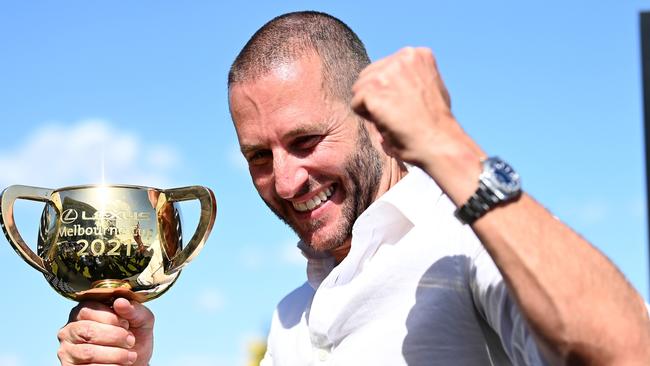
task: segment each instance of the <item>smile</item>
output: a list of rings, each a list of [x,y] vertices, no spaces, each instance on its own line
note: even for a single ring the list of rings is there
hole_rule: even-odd
[[[297,203],[292,201],[293,208],[300,212],[304,212],[312,210],[320,206],[325,202],[329,200],[332,195],[334,191],[332,187],[328,187],[328,188],[320,192],[310,199],[304,202]]]

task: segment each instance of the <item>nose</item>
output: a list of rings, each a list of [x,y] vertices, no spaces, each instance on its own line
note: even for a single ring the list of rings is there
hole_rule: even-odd
[[[289,199],[303,193],[308,179],[308,172],[302,164],[301,159],[298,158],[289,154],[274,154],[273,164],[274,174],[274,180],[276,193],[283,199]]]

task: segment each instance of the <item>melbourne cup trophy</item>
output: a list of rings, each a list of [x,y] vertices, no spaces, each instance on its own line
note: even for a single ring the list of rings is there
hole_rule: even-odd
[[[216,215],[216,201],[213,193],[209,188],[198,186],[164,189],[126,185],[90,185],[51,189],[19,185],[14,185],[5,189],[0,196],[0,224],[9,242],[24,261],[44,274],[49,284],[61,295],[76,301],[94,300],[108,303],[118,297],[144,302],[160,296],[172,286],[178,277],[182,268],[198,255],[212,229]],[[14,203],[19,199],[38,201],[46,203],[41,218],[35,253],[21,236],[14,220]],[[184,246],[178,202],[198,199],[200,203],[200,214],[196,230]]]

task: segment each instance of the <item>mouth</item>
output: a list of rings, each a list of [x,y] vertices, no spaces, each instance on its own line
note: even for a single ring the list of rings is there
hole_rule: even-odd
[[[292,202],[292,205],[295,210],[299,212],[308,212],[316,209],[321,206],[328,201],[335,191],[334,187],[331,186],[323,190],[310,199],[306,201],[302,202]]]

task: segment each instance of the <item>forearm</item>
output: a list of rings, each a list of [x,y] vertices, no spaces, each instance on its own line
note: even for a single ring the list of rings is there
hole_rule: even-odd
[[[511,291],[537,335],[565,359],[581,359],[591,364],[612,364],[618,357],[631,355],[639,356],[645,352],[647,357],[650,326],[643,302],[611,262],[582,238],[552,216],[529,196],[523,195],[520,200],[493,212],[476,222],[473,228],[499,267]]]
[[[633,358],[639,364],[650,365],[650,322],[642,300],[613,265],[603,255],[524,193],[518,200],[490,211],[471,225],[502,273],[511,292],[534,331],[547,347],[570,364],[633,364]],[[488,157],[473,140],[465,134],[451,113],[448,93],[437,69],[435,59],[429,49],[408,47],[364,69],[353,87],[352,108],[361,116],[373,122],[383,138],[382,144],[392,156],[423,168],[458,206],[464,205],[477,189],[481,168],[480,159]]]
[[[621,364],[625,361],[618,358],[630,356],[650,360],[650,324],[643,301],[612,263],[586,241],[554,217],[543,207],[524,193],[518,200],[492,210],[471,226],[501,271],[510,290],[536,334],[552,350],[566,360],[572,362],[586,361],[590,364]],[[445,149],[436,149],[423,154],[419,163],[436,181],[458,206],[463,205],[476,189],[481,168],[479,161],[485,155],[471,139],[463,133],[458,133]]]

